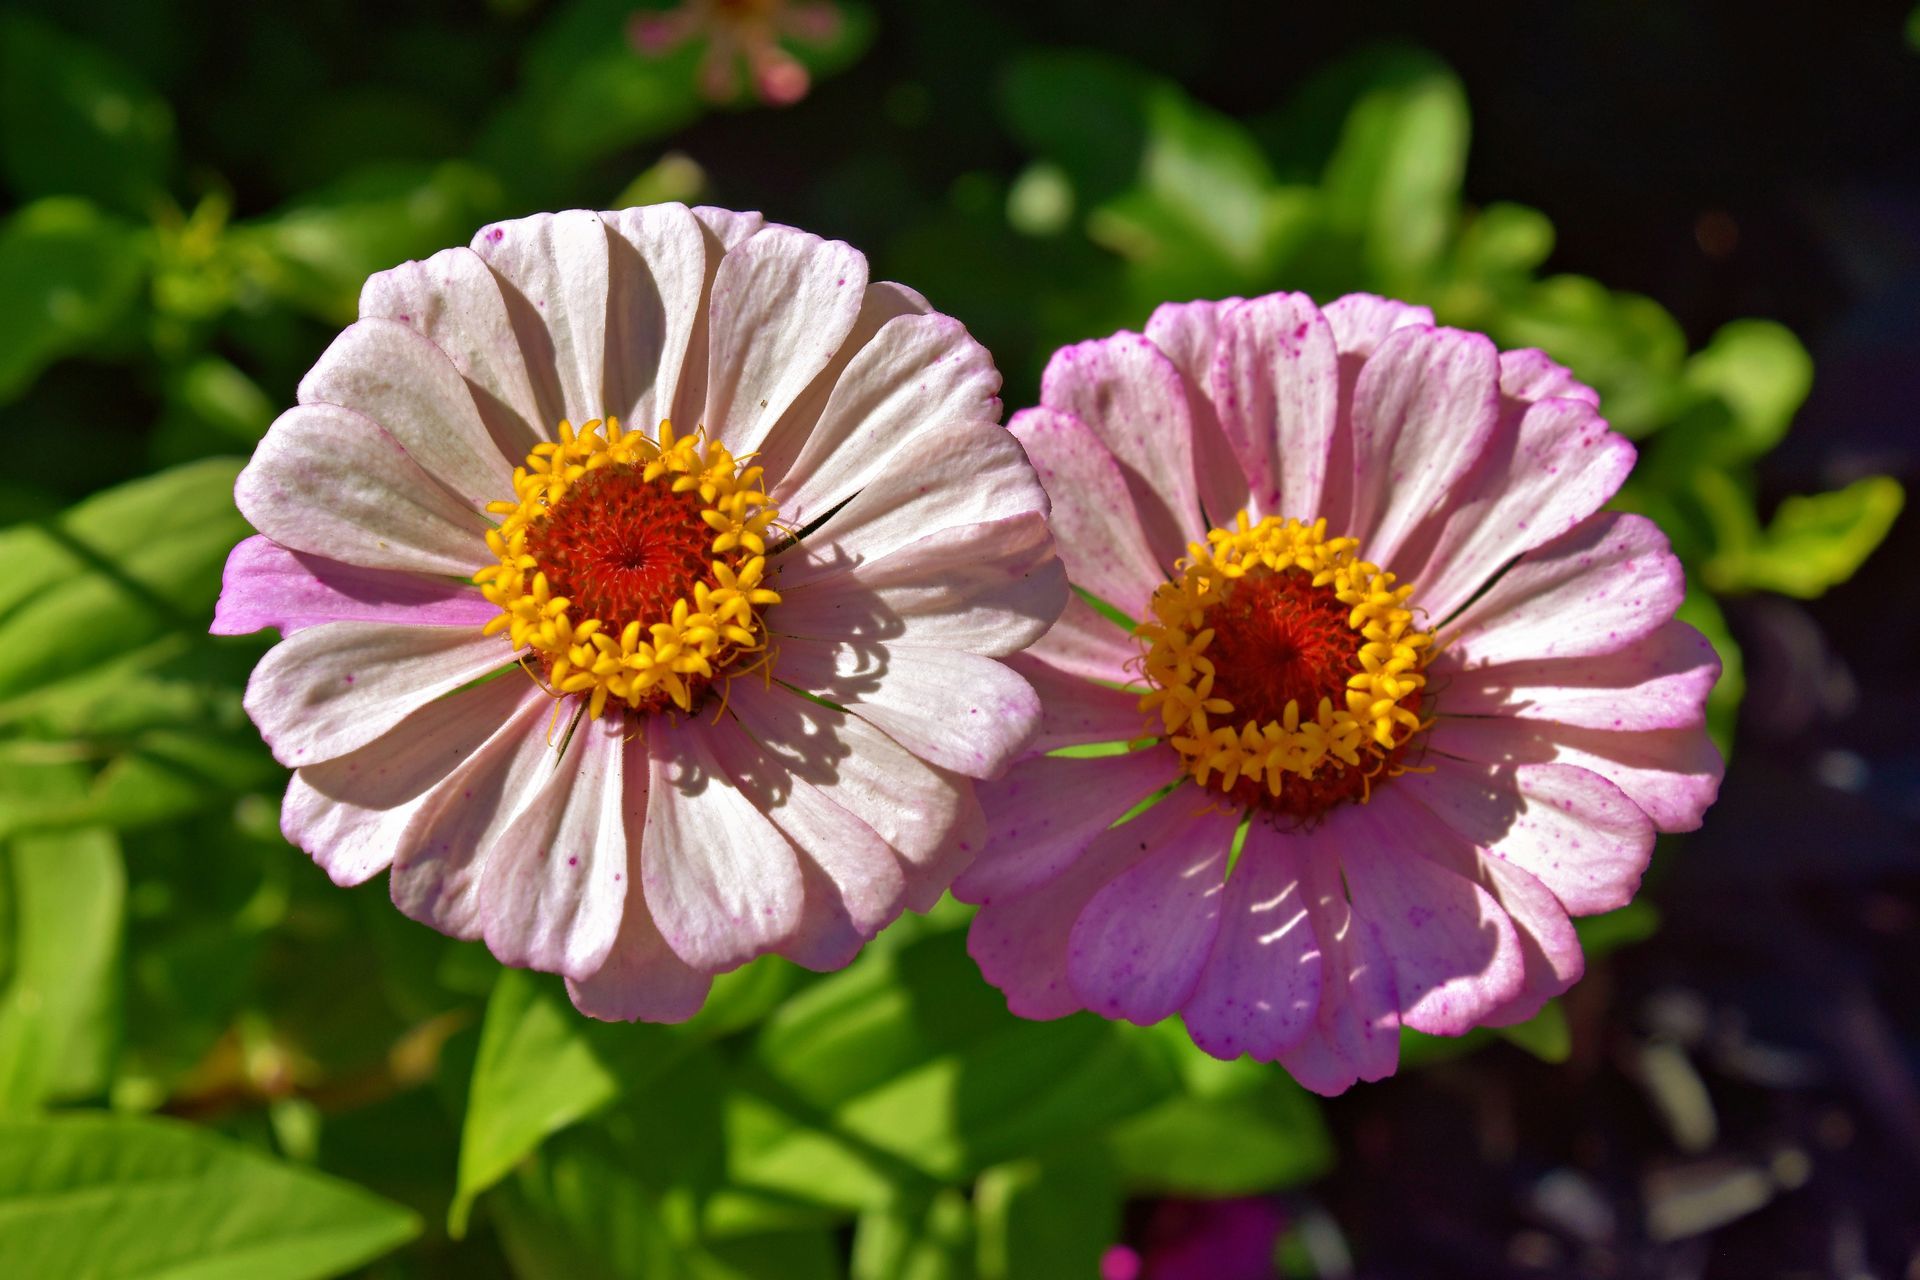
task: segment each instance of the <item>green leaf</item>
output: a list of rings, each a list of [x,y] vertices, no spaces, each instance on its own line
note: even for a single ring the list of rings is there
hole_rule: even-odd
[[[1599,390],[1604,414],[1615,428],[1632,437],[1643,436],[1670,422],[1683,394],[1679,378],[1686,351],[1686,338],[1672,315],[1652,300],[1636,295],[1615,292],[1586,277],[1560,275],[1539,282],[1513,300],[1502,313],[1489,317],[1490,331],[1502,346],[1536,346],[1569,366],[1581,379]]]
[[[1107,1140],[1119,1173],[1132,1191],[1191,1196],[1216,1196],[1246,1194],[1303,1183],[1331,1168],[1333,1148],[1314,1100],[1273,1067],[1265,1084],[1254,1091],[1218,1097],[1177,1096],[1117,1127]]]
[[[300,1280],[341,1274],[395,1248],[418,1234],[419,1222],[412,1213],[352,1184],[273,1160],[235,1142],[176,1122],[99,1114],[73,1114],[36,1120],[0,1121],[0,1252],[12,1274],[73,1280]]]
[[[1904,490],[1897,480],[1873,475],[1833,492],[1785,498],[1761,536],[1749,545],[1726,548],[1709,561],[1702,572],[1708,584],[1718,591],[1770,590],[1801,598],[1812,598],[1849,579],[1886,536],[1904,505]]]
[[[1150,77],[1115,58],[1088,51],[1025,53],[1015,58],[1003,76],[999,101],[1008,130],[1028,149],[1060,167],[1083,202],[1097,204],[1135,185],[1147,139]]]
[[[1772,450],[1784,436],[1812,386],[1813,362],[1800,341],[1782,325],[1760,320],[1739,320],[1720,328],[1707,347],[1689,359],[1685,372],[1686,385],[1702,396],[1711,398],[1719,412],[1708,415],[1713,425],[1701,432],[1709,437],[1690,459],[1714,465],[1751,461]]]
[[[128,70],[103,53],[17,11],[0,15],[0,169],[18,197],[29,198],[57,194],[83,195],[142,215],[161,196],[172,160],[173,121],[167,104]]]
[[[1658,932],[1661,923],[1658,909],[1644,898],[1639,898],[1616,910],[1599,915],[1575,919],[1573,923],[1585,956],[1592,959],[1646,940]]]
[[[856,1222],[850,1271],[851,1280],[968,1280],[973,1275],[971,1222],[966,1200],[956,1188],[943,1188],[925,1202],[884,1206],[864,1211]]]
[[[1564,1063],[1571,1056],[1571,1030],[1559,1001],[1550,1000],[1535,1017],[1525,1022],[1495,1029],[1496,1034],[1543,1061],[1554,1064]]]
[[[1052,1280],[1056,1277],[1097,1275],[1101,1254],[1120,1237],[1123,1192],[1111,1161],[1097,1145],[1092,1144],[986,1170],[975,1185],[980,1280]]]
[[[29,385],[44,366],[63,355],[83,349],[111,331],[129,314],[137,298],[145,266],[141,242],[135,229],[80,199],[49,198],[23,208],[0,227],[0,352],[0,403],[15,397]]]
[[[97,1094],[105,1089],[117,1035],[119,983],[126,877],[119,844],[108,831],[82,830],[17,838],[0,851],[0,876],[9,881],[0,901],[11,907],[10,921],[0,911],[0,942],[11,956],[0,993],[0,1115],[28,1111],[49,1100]]]
[[[655,1197],[631,1175],[619,1153],[601,1135],[582,1130],[559,1139],[488,1200],[488,1212],[499,1231],[509,1259],[521,1280],[590,1280],[627,1278],[642,1280],[686,1275],[680,1263],[681,1250],[661,1219]]]
[[[1354,103],[1324,175],[1328,219],[1334,227],[1361,239],[1366,267],[1380,287],[1405,294],[1428,282],[1454,229],[1468,145],[1469,121],[1464,91],[1454,74],[1429,54],[1404,53],[1394,55],[1376,71],[1373,83]]]

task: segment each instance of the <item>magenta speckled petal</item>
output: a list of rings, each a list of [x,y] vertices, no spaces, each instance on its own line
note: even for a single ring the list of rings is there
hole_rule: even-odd
[[[388,622],[421,626],[482,626],[499,612],[471,584],[415,573],[365,568],[289,550],[259,535],[237,543],[226,564],[211,634],[242,636],[271,626],[286,636],[310,626],[339,621]]]

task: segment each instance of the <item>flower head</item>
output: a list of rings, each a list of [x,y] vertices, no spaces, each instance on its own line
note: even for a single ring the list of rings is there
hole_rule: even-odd
[[[1308,1087],[1331,1093],[1393,1071],[1400,1025],[1442,1035],[1527,1019],[1582,974],[1582,955],[1568,917],[1618,908],[1634,894],[1657,832],[1693,829],[1717,791],[1722,765],[1704,730],[1704,703],[1719,666],[1705,639],[1673,617],[1685,590],[1680,567],[1651,521],[1600,510],[1631,470],[1635,452],[1598,417],[1597,396],[1537,351],[1498,352],[1484,336],[1435,327],[1426,310],[1361,295],[1318,308],[1301,294],[1160,307],[1146,329],[1061,350],[1046,372],[1041,403],[1010,424],[1039,469],[1070,578],[1083,596],[1019,664],[1043,694],[1040,752],[1109,742],[1102,755],[1040,755],[984,789],[989,845],[954,890],[980,904],[969,947],[1018,1014],[1046,1019],[1084,1008],[1146,1024],[1178,1013],[1208,1053],[1282,1061]]]
[[[999,425],[998,376],[985,350],[908,288],[870,281],[859,252],[747,214],[668,206],[542,215],[485,228],[472,243],[371,278],[356,322],[324,354],[238,480],[236,501],[258,531],[231,556],[213,629],[231,635],[276,626],[285,637],[255,669],[245,704],[278,759],[293,768],[282,829],[343,885],[387,871],[396,905],[451,936],[483,939],[505,963],[563,973],[580,1008],[601,1017],[675,1020],[697,1010],[713,975],[769,950],[815,967],[839,966],[904,907],[929,907],[978,846],[981,820],[970,780],[998,772],[1034,734],[1039,709],[1031,687],[1000,660],[1044,632],[1065,600],[1065,576],[1045,525],[1046,498],[1017,442]]]
[[[771,106],[789,106],[804,98],[811,85],[806,68],[780,45],[783,38],[816,45],[833,41],[844,21],[838,8],[827,0],[684,0],[672,10],[636,13],[629,22],[628,37],[635,50],[648,57],[659,57],[697,38],[707,42],[699,72],[700,91],[712,101],[729,102],[740,93],[739,64],[744,60],[755,95]]]

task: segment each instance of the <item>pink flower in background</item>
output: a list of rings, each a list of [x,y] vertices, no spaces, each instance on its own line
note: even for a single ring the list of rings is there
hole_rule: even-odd
[[[1536,350],[1500,353],[1484,336],[1435,327],[1426,310],[1357,294],[1320,309],[1301,294],[1160,307],[1145,331],[1062,349],[1047,369],[1040,404],[1012,420],[1053,501],[1052,523],[1073,584],[1134,625],[1134,634],[1079,598],[1019,665],[1043,695],[1039,751],[1127,741],[1099,758],[1039,755],[983,789],[990,841],[954,892],[980,905],[969,949],[1018,1015],[1052,1019],[1082,1008],[1148,1025],[1177,1013],[1208,1053],[1280,1061],[1306,1086],[1326,1094],[1394,1071],[1400,1025],[1444,1036],[1528,1019],[1583,972],[1571,916],[1614,910],[1632,898],[1658,832],[1696,828],[1717,790],[1722,764],[1704,729],[1704,703],[1720,667],[1707,641],[1673,617],[1685,590],[1680,567],[1651,521],[1600,510],[1630,472],[1635,451],[1598,416],[1596,395]]]
[[[789,106],[804,98],[811,84],[806,69],[780,46],[783,38],[814,46],[832,41],[844,23],[837,6],[824,0],[685,0],[672,10],[636,13],[629,21],[628,37],[635,50],[648,57],[659,57],[697,38],[707,42],[699,73],[700,91],[711,100],[725,102],[739,95],[739,63],[745,63],[754,93],[768,105]]]
[[[1118,1244],[1107,1250],[1100,1262],[1100,1280],[1272,1280],[1277,1273],[1275,1254],[1287,1218],[1278,1203],[1264,1196],[1216,1200],[1163,1199],[1152,1204],[1136,1245]]]
[[[981,822],[970,779],[993,775],[1027,744],[1038,720],[1034,691],[1000,659],[1046,631],[1067,590],[1044,520],[1047,499],[1000,415],[990,355],[909,288],[870,281],[860,252],[748,214],[663,205],[608,213],[543,214],[485,228],[472,243],[369,279],[358,320],[326,351],[240,475],[235,498],[258,531],[231,554],[213,631],[233,635],[276,626],[285,638],[255,668],[245,705],[279,761],[295,769],[282,811],[283,831],[344,886],[386,871],[400,910],[456,938],[482,938],[504,963],[565,974],[576,1004],[597,1017],[677,1021],[699,1009],[713,975],[771,950],[813,967],[838,967],[904,907],[927,908],[977,848]]]

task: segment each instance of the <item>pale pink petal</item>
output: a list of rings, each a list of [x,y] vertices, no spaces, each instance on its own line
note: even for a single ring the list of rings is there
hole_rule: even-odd
[[[682,1022],[700,1011],[712,986],[712,975],[689,966],[667,947],[640,892],[628,891],[617,939],[599,969],[582,978],[567,978],[567,990],[577,1009],[589,1016],[606,1021]],[[627,815],[628,860],[625,884],[634,885],[641,873],[642,808],[630,804]],[[626,786],[629,796],[638,795],[644,807],[650,763],[644,751],[630,750],[627,754]]]
[[[1584,767],[1615,784],[1665,832],[1695,831],[1717,795],[1724,764],[1704,726],[1689,729],[1618,732],[1503,717],[1483,718],[1443,718],[1425,735],[1427,750],[1479,763],[1512,765],[1556,762]]]
[[[541,440],[549,437],[563,412],[557,399],[544,405],[536,391],[497,276],[474,251],[461,246],[371,276],[361,290],[358,312],[362,318],[382,318],[409,325],[443,351],[465,379],[479,413],[500,452],[510,460],[520,460]]]
[[[1306,1088],[1331,1097],[1360,1080],[1376,1081],[1392,1074],[1397,1064],[1400,1033],[1399,999],[1391,960],[1374,925],[1351,907],[1341,875],[1341,850],[1353,831],[1346,821],[1357,810],[1351,808],[1331,814],[1319,827],[1287,836],[1298,845],[1303,904],[1322,955],[1320,1001],[1310,1029],[1294,1046],[1281,1050],[1278,1059],[1292,1076]]]
[[[1018,441],[999,425],[981,421],[951,425],[941,430],[921,433],[893,453],[891,463],[797,545],[775,550],[775,560],[782,583],[798,585],[814,578],[845,570],[850,564],[876,560],[949,527],[986,524],[1028,514],[1047,512],[1048,499]]]
[[[1212,396],[1223,427],[1254,487],[1253,505],[1260,513],[1295,517],[1310,523],[1320,516],[1330,450],[1335,432],[1340,388],[1340,371],[1333,330],[1305,294],[1273,294],[1246,303],[1229,312],[1219,327],[1219,341],[1210,375]],[[1216,523],[1230,523],[1232,512],[1217,514]]]
[[[702,422],[707,388],[710,326],[708,312],[712,284],[724,255],[762,228],[766,222],[760,213],[731,211],[708,206],[698,206],[692,209],[695,220],[700,224],[705,245],[705,279],[671,409],[666,415],[675,423],[690,428]]]
[[[1111,688],[1065,672],[1025,652],[1007,658],[1008,665],[1032,685],[1041,703],[1042,718],[1039,733],[1030,749],[1034,754],[1091,743],[1127,742],[1158,735],[1161,731],[1157,718],[1150,724],[1148,714],[1139,710],[1140,691]]]
[[[1231,519],[1231,515],[1248,505],[1249,491],[1246,478],[1226,438],[1210,395],[1210,376],[1218,327],[1224,315],[1243,301],[1237,297],[1226,300],[1163,304],[1156,308],[1145,327],[1146,336],[1168,356],[1180,372],[1194,430],[1193,456],[1199,500],[1214,523]]]
[[[1117,684],[1137,682],[1141,648],[1127,631],[1097,611],[1076,593],[1070,597],[1058,623],[1026,651],[1057,669],[1088,680]]]
[[[380,738],[341,757],[295,772],[281,808],[281,830],[290,843],[308,852],[338,885],[360,884],[391,863],[408,824],[438,786],[478,753],[492,755],[511,748],[509,727],[520,707],[542,695],[529,681],[496,680],[420,707]]]
[[[1183,554],[1188,543],[1205,534],[1194,470],[1193,429],[1188,390],[1175,364],[1145,336],[1126,332],[1062,348],[1054,354],[1042,378],[1041,406],[1078,418],[1099,439],[1118,465],[1156,561],[1169,565]]]
[[[245,708],[280,763],[297,768],[332,759],[373,741],[423,705],[513,661],[508,641],[462,628],[398,626],[384,623],[341,622],[306,628],[272,648],[254,669],[244,699]]]
[[[1371,356],[1394,331],[1411,326],[1433,326],[1433,313],[1427,308],[1367,294],[1349,294],[1335,300],[1323,308],[1323,314],[1332,329],[1341,355],[1365,358]]]
[[[747,677],[731,684],[728,706],[754,738],[836,804],[879,834],[901,859],[906,876],[907,906],[922,911],[943,893],[956,870],[974,857],[984,838],[970,785],[954,775],[930,765],[860,718],[815,703],[776,685],[764,687]]]
[[[661,204],[599,214],[609,236],[609,293],[606,306],[604,414],[616,417],[629,428],[654,435],[661,419],[670,415],[687,362],[688,348],[707,284],[707,245],[701,225],[682,204]]]
[[[412,573],[365,568],[287,549],[257,534],[238,543],[228,558],[210,632],[216,635],[242,635],[272,626],[286,636],[310,626],[337,621],[369,621],[425,626],[470,626],[477,630],[500,612],[469,583]]]
[[[512,465],[483,422],[467,382],[448,356],[430,340],[400,322],[375,318],[350,324],[323,354],[298,386],[301,405],[336,405],[373,420],[403,447],[418,467],[439,482],[462,505],[478,513],[490,502],[511,494]]]
[[[890,357],[866,350],[894,319],[928,316],[932,309],[921,294],[895,282],[873,282],[866,288],[854,325],[831,360],[769,430],[756,456],[773,486],[773,499],[792,519],[799,512],[820,513],[857,488],[857,478],[869,475],[894,443],[921,429],[937,428],[945,412],[901,418],[896,412],[871,425],[865,422],[855,402],[884,403],[885,391],[875,382]],[[954,405],[962,408],[972,401],[964,385],[972,370],[964,367],[971,342],[957,322],[934,316],[946,325],[894,331],[885,344],[895,351],[915,340],[940,345],[926,358],[944,384],[961,388]],[[993,374],[993,387],[985,392],[991,411],[980,405],[957,416],[998,421],[997,374]],[[853,388],[841,393],[835,414],[829,419],[825,412],[856,357],[864,357]],[[893,377],[924,378],[928,369],[892,370]],[[839,499],[821,496],[840,488]],[[992,361],[980,352],[990,371]],[[811,516],[798,515],[801,524]]]
[[[1299,1044],[1314,1028],[1323,986],[1323,955],[1304,900],[1302,850],[1299,842],[1256,817],[1228,880],[1218,935],[1192,994],[1180,1012],[1197,1046],[1216,1057],[1229,1060],[1247,1054],[1266,1062]]]
[[[1467,668],[1524,660],[1577,658],[1617,651],[1641,639],[1672,618],[1685,595],[1684,573],[1665,536],[1646,517],[1606,512],[1586,520],[1569,533],[1526,554],[1446,627],[1441,636],[1451,661]]]
[[[516,672],[484,685],[522,690],[520,706],[489,746],[461,763],[428,795],[397,838],[389,884],[391,899],[403,913],[452,937],[477,941],[486,919],[482,889],[487,865],[513,821],[541,792],[560,765],[560,747],[574,720],[574,710],[557,706],[536,684]]]
[[[835,802],[828,789],[835,780],[831,761],[798,761],[757,741],[736,722],[724,719],[703,729],[723,781],[731,784],[773,822],[796,848],[805,889],[799,929],[779,947],[786,956],[808,967],[828,969],[846,965],[861,946],[900,913],[906,886],[901,866],[888,844],[875,830]]]
[[[1188,826],[1195,810],[1207,803],[1195,788],[1181,788],[1125,824],[1105,831],[1093,839],[1082,856],[1034,891],[981,907],[969,931],[968,949],[986,979],[1006,994],[1010,1010],[1019,1017],[1042,1020],[1061,1017],[1086,1007],[1068,981],[1069,935],[1086,904],[1107,884],[1149,854],[1164,847],[1169,837]]]
[[[1720,673],[1719,658],[1709,642],[1688,624],[1669,620],[1640,639],[1615,652],[1586,657],[1509,663],[1462,670],[1451,652],[1445,652],[1427,669],[1441,715],[1450,716],[1504,715],[1621,731],[1690,728],[1704,723],[1704,703]]]
[[[954,883],[955,896],[964,901],[988,904],[1028,893],[1060,873],[1080,855],[1092,841],[1140,803],[1181,776],[1181,762],[1169,748],[1155,746],[1137,752],[1098,758],[1042,757],[1023,761],[1004,778],[978,785],[977,792],[987,817],[986,845],[977,859]]]
[[[1500,358],[1500,385],[1502,397],[1524,406],[1546,399],[1561,398],[1578,400],[1598,407],[1600,400],[1598,393],[1575,378],[1572,372],[1537,349],[1524,348],[1501,352]]]
[[[647,730],[652,772],[642,860],[645,901],[666,943],[687,965],[709,972],[725,971],[773,948],[791,936],[800,924],[805,889],[793,846],[752,800],[731,784],[715,758],[712,742],[702,722],[656,715]]]
[[[1147,856],[1107,882],[1080,913],[1069,936],[1068,979],[1085,1006],[1103,1015],[1149,1026],[1175,1013],[1191,996],[1214,944],[1224,899],[1227,864],[1239,817],[1186,788],[1167,797],[1160,805],[1188,808],[1184,822],[1163,831]]]
[[[774,667],[781,681],[820,697],[869,721],[921,758],[976,779],[995,776],[1028,747],[1039,727],[1040,707],[1031,687],[1003,663],[973,654],[900,645],[836,644],[798,638],[783,640]]]
[[[642,748],[626,742],[627,729],[618,719],[584,720],[577,721],[554,773],[502,834],[481,875],[482,938],[501,963],[582,978],[599,971],[615,943],[627,895],[627,837],[624,822],[624,755]]]
[[[466,577],[491,557],[484,540],[487,520],[455,499],[415,464],[401,444],[372,420],[343,408],[306,404],[279,416],[235,482],[235,505],[256,529],[284,547],[364,567]]]
[[[710,435],[738,453],[755,451],[790,405],[829,363],[854,326],[868,281],[866,258],[850,246],[782,226],[767,226],[726,254],[714,279],[708,302],[709,345],[706,407],[701,421]]]
[[[609,413],[605,392],[610,276],[610,250],[607,230],[595,214],[584,209],[534,215],[485,227],[474,237],[471,247],[497,273],[537,391],[549,411],[557,403],[561,416],[578,426]],[[550,434],[556,422],[537,424]]]
[[[1524,959],[1510,918],[1485,889],[1431,860],[1426,851],[1434,835],[1419,819],[1418,809],[1396,788],[1382,788],[1367,805],[1357,807],[1341,862],[1356,910],[1373,923],[1392,961],[1404,1024],[1432,1035],[1462,1035],[1518,994],[1524,979]]]
[[[1154,557],[1121,468],[1089,428],[1073,417],[1041,409],[1018,412],[1008,427],[1026,451],[1052,503],[1051,519],[1061,555],[1073,584],[1132,617],[1145,617],[1149,598],[1171,568]]]
[[[1509,560],[1573,529],[1610,499],[1633,467],[1636,451],[1625,439],[1611,432],[1589,404],[1572,398],[1541,401],[1518,414],[1505,413],[1492,445],[1458,488],[1453,504],[1435,515],[1419,542],[1402,561],[1404,577],[1418,584],[1418,599],[1435,620],[1444,619],[1469,599]]]
[[[1631,900],[1651,855],[1655,834],[1650,818],[1610,781],[1581,767],[1558,763],[1507,765],[1475,764],[1436,754],[1428,758],[1432,773],[1404,775],[1381,793],[1419,802],[1467,840],[1517,865],[1547,886],[1574,916],[1613,910]]]
[[[1447,329],[1407,328],[1390,334],[1362,368],[1354,391],[1352,425],[1354,487],[1352,509],[1343,529],[1360,540],[1362,555],[1383,567],[1392,566],[1404,540],[1420,521],[1439,508],[1484,452],[1498,424],[1497,351],[1482,335]]]
[[[792,582],[796,569],[815,568],[794,556],[782,557],[783,571],[777,583],[783,601],[769,619],[777,633],[826,639],[888,641],[1002,656],[1026,648],[1055,622],[1068,597],[1066,574],[1042,514],[1031,512],[989,523],[948,527],[873,560],[850,562],[844,571]]]

